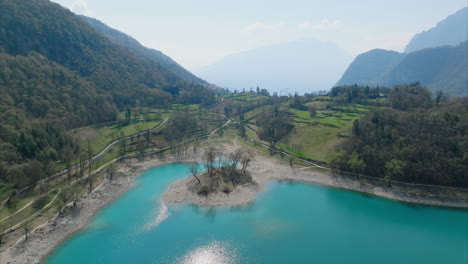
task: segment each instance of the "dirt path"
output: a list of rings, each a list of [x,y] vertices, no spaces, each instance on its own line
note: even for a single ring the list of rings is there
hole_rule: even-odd
[[[27,204],[18,210],[6,217],[0,220],[0,223],[19,213],[34,203],[37,200],[33,200],[31,201]]]
[[[32,219],[33,219],[37,216],[42,213],[46,210],[53,204],[60,193],[61,191],[61,189],[59,189],[57,193],[49,203],[40,210],[26,219],[15,225],[4,231],[4,233],[7,233],[18,228]]]

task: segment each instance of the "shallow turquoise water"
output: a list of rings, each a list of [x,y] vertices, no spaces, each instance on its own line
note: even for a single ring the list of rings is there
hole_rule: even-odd
[[[317,185],[292,182],[274,182],[267,185],[266,191],[258,195],[254,203],[243,207],[204,208],[185,204],[166,206],[159,197],[174,179],[188,176],[188,164],[171,164],[147,170],[138,178],[136,186],[98,213],[87,229],[68,239],[46,259],[44,263],[195,263],[200,264],[223,263],[414,263],[468,263],[468,210],[456,210],[406,204],[361,194]]]

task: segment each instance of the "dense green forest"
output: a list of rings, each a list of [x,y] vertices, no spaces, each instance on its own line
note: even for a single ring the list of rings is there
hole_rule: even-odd
[[[441,93],[433,98],[428,90],[416,84],[410,85],[399,85],[392,90],[387,99],[388,107],[374,108],[360,119],[354,122],[351,137],[341,144],[330,165],[337,169],[388,179],[407,182],[464,187],[468,187],[468,98],[457,98],[447,102]]]
[[[80,17],[74,14],[58,5],[45,0],[31,1],[21,1],[5,0],[0,3],[0,47],[7,53],[11,55],[22,55],[26,56],[31,52],[36,52],[74,72],[94,85],[97,92],[111,94],[114,102],[118,107],[136,103],[136,98],[149,98],[150,104],[160,97],[166,98],[161,101],[170,103],[176,100],[177,93],[168,93],[165,86],[174,86],[195,95],[202,91],[203,86],[195,87],[188,79],[184,79],[164,67],[153,58],[145,58],[125,47],[118,45],[92,27]]]
[[[96,19],[84,16],[79,16],[95,29],[103,34],[109,38],[112,42],[117,44],[120,46],[125,48],[133,53],[139,57],[145,59],[150,59],[154,62],[169,70],[176,75],[184,80],[193,82],[199,84],[205,85],[209,83],[202,80],[185,69],[160,51],[152,49],[146,48],[136,40],[124,33],[109,27],[103,23]]]
[[[192,104],[209,105],[215,102],[214,93],[200,82],[194,83],[190,81],[196,77],[186,74],[174,73],[174,68],[166,69],[168,57],[159,56],[166,61],[158,63],[158,56],[148,59],[113,41],[92,27],[80,17],[58,5],[45,0],[29,1],[1,0],[0,6],[0,183],[18,189],[36,183],[38,179],[54,173],[58,164],[69,163],[85,152],[68,132],[70,129],[117,120],[119,113],[129,108],[138,107],[164,108],[172,104]]]

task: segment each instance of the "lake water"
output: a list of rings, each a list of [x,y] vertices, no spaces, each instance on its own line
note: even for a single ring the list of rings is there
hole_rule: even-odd
[[[317,185],[293,182],[271,182],[253,203],[243,207],[206,208],[186,204],[166,205],[159,199],[165,189],[176,179],[188,176],[188,164],[171,164],[147,170],[137,180],[135,186],[96,215],[87,229],[73,236],[62,244],[46,259],[44,263],[166,263],[170,264],[253,263],[404,263],[468,263],[468,210],[457,210],[406,204],[352,192]]]

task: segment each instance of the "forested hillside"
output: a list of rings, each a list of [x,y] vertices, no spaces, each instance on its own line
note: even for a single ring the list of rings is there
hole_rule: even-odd
[[[86,16],[80,16],[90,25],[97,30],[106,36],[114,43],[130,51],[139,57],[143,59],[149,59],[165,68],[169,70],[174,74],[183,80],[192,82],[200,84],[207,84],[206,82],[192,74],[160,51],[152,49],[147,48],[141,45],[138,41],[124,33],[114,29],[106,25],[100,21]]]
[[[468,187],[468,134],[468,101],[466,97],[446,102],[441,94],[432,99],[430,92],[417,84],[409,86],[403,85],[395,87],[388,97],[388,107],[373,109],[360,119],[355,121],[352,130],[352,136],[342,144],[332,160],[331,165],[337,169],[394,180],[408,182],[463,187]]]
[[[359,55],[358,55],[349,66],[337,84],[338,85],[368,85],[373,86],[382,85],[380,78],[387,73],[401,61],[404,56],[404,54],[389,50],[375,49]]]
[[[16,188],[21,188],[35,182],[42,177],[54,173],[58,164],[71,162],[83,151],[67,131],[72,128],[116,120],[119,112],[133,106],[164,107],[170,104],[199,104],[206,105],[214,103],[214,96],[212,91],[197,83],[188,82],[153,59],[145,59],[114,43],[79,17],[58,5],[45,0],[28,1],[2,0],[0,5],[0,187],[4,185]]]

